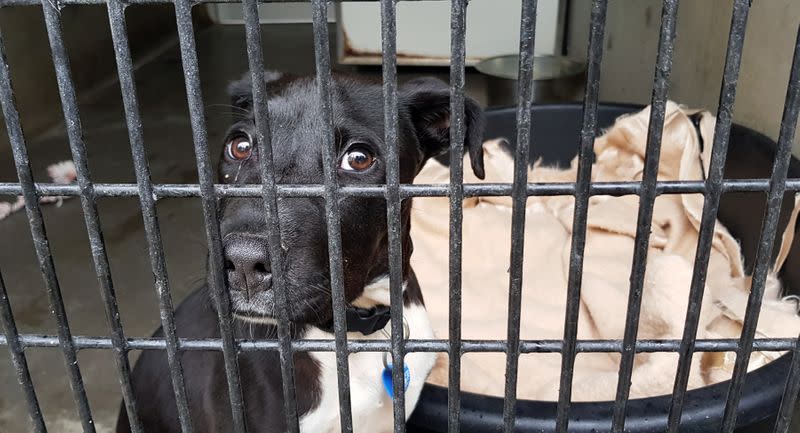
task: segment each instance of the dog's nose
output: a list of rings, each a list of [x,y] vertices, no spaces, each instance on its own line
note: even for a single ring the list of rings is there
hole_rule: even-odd
[[[271,269],[269,257],[267,251],[267,242],[264,237],[253,235],[239,235],[228,238],[224,246],[225,264],[230,290],[243,290],[250,294],[254,294],[258,292],[268,290],[271,286]]]

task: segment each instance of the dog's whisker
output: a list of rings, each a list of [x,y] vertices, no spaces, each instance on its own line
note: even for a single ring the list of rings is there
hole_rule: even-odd
[[[243,164],[244,166],[244,161],[241,161],[239,165],[234,178],[234,183],[238,181],[238,178],[240,174]]]
[[[223,108],[235,110],[242,113],[247,114],[249,115],[250,113],[248,110],[241,107],[233,106],[235,105],[227,104],[216,103],[214,104],[206,104],[206,109],[213,108]]]
[[[304,298],[302,300],[303,302],[311,311],[316,317],[317,322],[321,321],[321,313],[320,309],[312,304],[308,299]]]

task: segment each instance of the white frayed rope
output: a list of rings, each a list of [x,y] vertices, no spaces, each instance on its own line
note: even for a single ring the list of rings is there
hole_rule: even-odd
[[[77,178],[77,173],[73,161],[67,160],[50,165],[47,168],[48,175],[55,184],[69,184],[74,182]],[[14,202],[0,202],[0,220],[4,219],[10,215],[20,210],[24,207],[25,203],[24,197],[18,196]],[[64,200],[70,198],[65,196],[48,196],[39,198],[39,202],[44,204],[55,203],[58,208]]]

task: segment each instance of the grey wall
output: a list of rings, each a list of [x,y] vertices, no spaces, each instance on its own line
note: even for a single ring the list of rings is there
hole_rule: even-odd
[[[779,127],[797,28],[800,23],[800,2],[793,0],[754,1],[750,12],[734,115],[736,121],[775,138]],[[684,104],[716,110],[732,9],[732,0],[683,0],[680,5],[670,98]],[[650,99],[660,22],[661,0],[614,0],[609,2],[600,94],[603,101],[648,103]],[[572,0],[568,54],[578,57],[585,57],[590,6],[589,0]],[[794,152],[800,156],[800,140],[796,140]]]
[[[61,109],[41,7],[13,7],[0,9],[0,24],[18,106],[26,133],[32,135],[61,120]],[[65,41],[70,58],[71,67],[79,99],[84,100],[91,97],[90,90],[112,79],[116,72],[116,67],[106,8],[102,6],[68,6],[61,9],[61,15]],[[134,60],[175,34],[174,14],[170,6],[128,7],[125,16]]]

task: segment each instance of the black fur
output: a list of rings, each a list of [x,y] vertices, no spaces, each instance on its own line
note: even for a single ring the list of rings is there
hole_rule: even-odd
[[[324,200],[320,198],[282,198],[278,204],[281,235],[285,256],[284,273],[293,335],[299,338],[307,327],[324,324],[332,318]],[[276,183],[283,184],[323,184],[322,148],[324,129],[315,79],[267,72],[266,77]],[[401,86],[398,95],[400,182],[410,184],[427,159],[449,150],[450,102],[448,86],[435,79],[418,79]],[[374,165],[360,173],[338,170],[340,185],[383,184],[386,176],[382,92],[381,86],[335,75],[332,85],[332,105],[336,144],[340,157],[354,140],[364,144],[377,156]],[[268,267],[260,269],[268,276],[242,288],[244,281],[229,269],[228,282],[232,308],[237,314],[260,318],[276,316],[267,258],[263,256],[269,231],[265,221],[263,199],[257,198],[227,198],[220,201],[220,227],[227,255],[237,248],[252,252]],[[386,203],[382,198],[352,198],[340,201],[345,291],[348,302],[357,298],[369,282],[388,273]],[[180,353],[193,425],[196,433],[231,431],[231,413],[221,352],[186,351]],[[248,352],[238,355],[248,429],[252,433],[285,432],[279,359],[276,352]],[[175,402],[165,351],[144,351],[132,375],[141,418],[147,433],[180,433]],[[236,136],[248,135],[255,148],[251,157],[242,163],[222,155],[219,167],[220,183],[261,184],[260,167],[252,105],[250,74],[229,87],[236,120],[230,128],[227,141]],[[220,337],[216,315],[206,290],[200,289],[191,294],[176,310],[177,332],[181,338]],[[318,367],[306,352],[294,356],[298,409],[301,415],[319,405]],[[474,172],[483,178],[482,142],[483,118],[479,106],[468,97],[465,102],[465,147],[470,153]],[[410,199],[402,203],[402,228],[404,275],[408,283],[404,302],[422,304],[421,292],[409,264],[412,247],[409,231]],[[274,327],[235,320],[236,337],[276,338]],[[130,432],[124,408],[120,413],[117,432]]]

